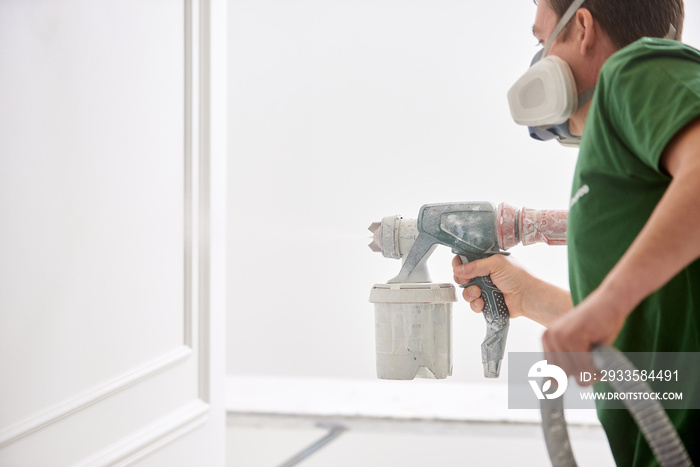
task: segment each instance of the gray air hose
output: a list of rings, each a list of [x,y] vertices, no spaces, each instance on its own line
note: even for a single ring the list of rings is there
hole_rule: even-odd
[[[664,467],[676,467],[693,465],[681,440],[659,400],[650,399],[636,400],[623,399],[624,404],[636,422],[660,465]],[[544,435],[550,458],[554,467],[573,467],[577,465],[572,452],[563,411],[563,396],[556,399],[542,400],[541,411]],[[592,349],[593,362],[600,371],[632,371],[636,368],[622,353],[608,346],[598,345]],[[641,381],[610,381],[611,386],[618,392],[653,392],[648,384]]]

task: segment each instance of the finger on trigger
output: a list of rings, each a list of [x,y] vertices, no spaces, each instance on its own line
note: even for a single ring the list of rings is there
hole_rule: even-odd
[[[468,296],[468,301],[472,301],[478,298],[481,298],[481,289],[476,285],[472,285],[470,286],[465,288],[463,295],[466,300]]]
[[[470,306],[473,311],[477,313],[481,313],[483,310],[484,304],[483,299],[479,298],[470,302]]]

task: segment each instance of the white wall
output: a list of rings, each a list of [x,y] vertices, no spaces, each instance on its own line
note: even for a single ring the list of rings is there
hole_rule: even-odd
[[[553,143],[537,143],[510,119],[505,92],[528,66],[537,48],[530,30],[536,8],[531,1],[421,0],[236,0],[230,4],[229,125],[229,271],[228,372],[232,374],[374,378],[374,320],[368,296],[372,284],[386,281],[398,272],[399,264],[367,249],[369,223],[395,213],[414,218],[422,204],[449,201],[486,200],[540,208],[566,208],[576,153]],[[483,380],[479,354],[485,323],[461,301],[454,310],[454,375],[447,383]],[[513,249],[513,256],[533,272],[562,286],[568,285],[565,248],[531,246]],[[507,351],[540,350],[541,327],[522,318],[512,322]],[[450,252],[441,246],[429,263],[434,281],[451,282]],[[688,1],[685,41],[700,45],[700,11],[696,2]]]
[[[224,465],[225,292],[226,200],[226,0],[180,1],[0,0],[0,379],[0,466],[123,465],[138,463],[142,466]]]

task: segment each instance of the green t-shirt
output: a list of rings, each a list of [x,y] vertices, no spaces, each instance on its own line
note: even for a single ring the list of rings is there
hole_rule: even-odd
[[[622,49],[609,58],[602,68],[585,127],[574,177],[568,225],[570,284],[574,304],[578,304],[598,286],[636,238],[672,180],[659,165],[665,147],[676,134],[700,115],[700,52],[676,41],[644,38]],[[700,352],[700,261],[696,261],[641,303],[628,318],[613,346],[625,352]],[[606,431],[617,464],[639,466],[657,465],[651,452],[634,422],[625,410],[605,409],[605,404],[598,404],[598,415]],[[669,410],[669,414],[696,464],[700,465],[700,410]]]

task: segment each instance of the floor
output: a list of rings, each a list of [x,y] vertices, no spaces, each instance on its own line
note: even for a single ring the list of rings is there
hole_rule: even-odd
[[[241,376],[230,375],[227,379],[227,467],[279,467],[302,451],[328,434],[333,427],[346,429],[338,437],[299,464],[303,467],[360,467],[489,466],[540,467],[550,465],[541,427],[540,410],[508,410],[508,386],[504,384],[437,384],[433,381],[415,380],[405,384],[375,380],[355,380]],[[566,416],[574,453],[581,466],[614,466],[604,433],[593,410],[571,410]]]
[[[329,444],[299,464],[305,467],[331,467],[360,466],[403,467],[440,465],[445,466],[499,466],[538,467],[547,466],[549,462],[540,427],[535,425],[519,426],[494,424],[488,426],[454,427],[431,429],[429,425],[398,427],[394,426],[355,430],[351,428]],[[269,427],[237,426],[229,421],[227,432],[227,467],[277,467],[308,446],[324,436],[329,431],[319,428],[307,427],[275,426]],[[580,466],[614,466],[602,428],[582,428],[570,429],[574,453]]]

